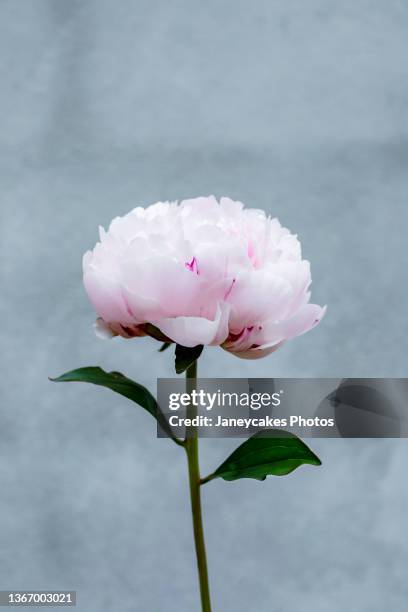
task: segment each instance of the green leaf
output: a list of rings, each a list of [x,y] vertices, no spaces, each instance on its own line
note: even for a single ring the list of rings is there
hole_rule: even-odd
[[[164,342],[161,347],[160,346],[159,352],[163,352],[168,348],[171,346],[171,342]]]
[[[121,394],[142,407],[154,417],[159,423],[162,428],[178,445],[180,442],[173,434],[158,405],[155,399],[148,389],[118,372],[106,372],[99,367],[84,367],[70,371],[56,378],[49,378],[54,382],[85,382],[108,388],[117,393]]]
[[[203,350],[203,345],[198,345],[194,347],[185,347],[181,345],[177,344],[175,352],[175,367],[177,374],[183,373],[193,363],[199,358]]]
[[[304,442],[294,435],[286,431],[275,429],[269,429],[258,432],[239,446],[215,472],[203,480],[203,483],[218,477],[228,481],[244,478],[252,478],[263,481],[269,475],[281,476],[288,474],[303,464],[321,465],[321,461],[308,447]]]

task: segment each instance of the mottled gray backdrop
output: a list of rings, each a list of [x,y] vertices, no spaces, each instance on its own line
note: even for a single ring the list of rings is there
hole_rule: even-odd
[[[406,0],[256,0],[173,0],[0,0],[1,393],[0,434],[0,589],[77,589],[79,611],[90,612],[198,612],[199,606],[184,455],[178,447],[155,437],[155,424],[146,413],[108,391],[85,385],[53,385],[46,378],[77,366],[99,364],[108,369],[120,369],[154,390],[156,376],[172,376],[172,354],[159,354],[153,340],[102,342],[92,335],[93,313],[81,286],[81,255],[97,241],[97,227],[138,204],[207,194],[228,195],[271,212],[302,238],[305,256],[312,261],[314,299],[329,306],[322,326],[258,363],[239,360],[218,349],[207,350],[199,366],[205,376],[407,376],[408,6]],[[313,440],[313,447],[323,460],[322,468],[304,467],[286,478],[209,484],[203,491],[214,612],[322,612],[407,610],[407,440]],[[203,472],[213,469],[237,443],[232,440],[204,440],[201,445]]]

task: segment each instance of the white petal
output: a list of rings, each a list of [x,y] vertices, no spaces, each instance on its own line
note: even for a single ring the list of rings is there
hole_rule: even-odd
[[[168,337],[175,342],[183,346],[189,347],[193,347],[201,344],[205,345],[218,344],[222,342],[226,339],[228,332],[227,320],[228,314],[228,307],[220,305],[217,309],[216,318],[212,320],[200,317],[179,317],[162,319],[158,321],[151,322]]]
[[[116,336],[116,335],[112,330],[108,324],[104,322],[102,318],[99,317],[94,323],[93,325],[95,333],[95,335],[99,338],[104,340],[109,339],[110,339]]]
[[[266,356],[270,354],[275,351],[282,346],[283,342],[280,342],[272,346],[266,347],[258,347],[253,349],[249,349],[245,351],[240,351],[236,352],[231,349],[224,349],[226,350],[239,358],[252,360],[261,358]]]

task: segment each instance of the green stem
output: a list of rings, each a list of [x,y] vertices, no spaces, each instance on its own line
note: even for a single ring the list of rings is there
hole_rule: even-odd
[[[190,427],[187,435],[185,445],[188,463],[191,505],[195,545],[201,597],[202,612],[211,612],[211,607],[207,566],[202,517],[200,485],[200,478],[197,427]],[[197,360],[186,370],[186,391],[190,392],[196,387],[197,379]],[[197,415],[197,408],[191,404],[188,408],[188,415],[190,419]]]

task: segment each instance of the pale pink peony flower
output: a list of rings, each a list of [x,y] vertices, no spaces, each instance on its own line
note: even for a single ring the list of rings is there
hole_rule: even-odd
[[[107,233],[100,227],[100,240],[92,251],[88,251],[83,258],[84,285],[90,300],[99,316],[96,325],[97,334],[107,338],[118,335],[128,338],[149,334],[160,340],[169,340],[187,347],[199,345],[218,345],[240,357],[252,359],[264,356],[274,351],[287,340],[307,332],[319,322],[326,309],[309,303],[311,279],[309,261],[302,260],[300,241],[276,220],[266,216],[262,210],[244,208],[242,203],[223,197],[219,203],[211,196],[169,203],[160,202],[145,208],[138,207],[123,217],[117,217],[111,223]]]

